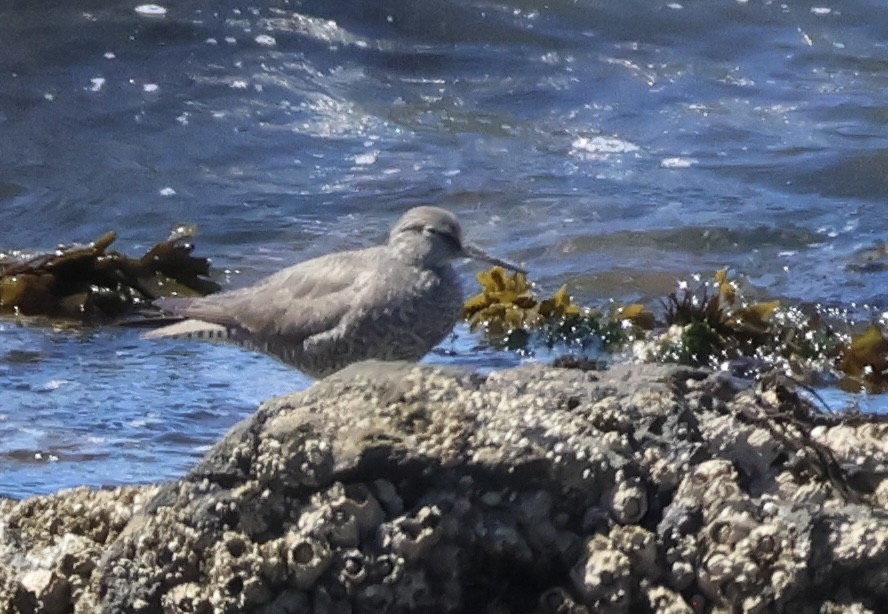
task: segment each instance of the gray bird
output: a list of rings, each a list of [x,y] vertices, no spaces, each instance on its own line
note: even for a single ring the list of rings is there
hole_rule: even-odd
[[[318,379],[360,360],[418,360],[447,336],[459,317],[464,300],[460,279],[451,264],[456,259],[470,258],[522,272],[520,267],[487,254],[481,248],[464,242],[458,218],[448,210],[426,206],[410,209],[395,224],[385,245],[335,253],[302,262],[278,272],[249,287],[206,297],[160,299],[157,303],[164,311],[189,319],[148,332],[146,338],[187,338],[229,341],[253,350],[266,352]]]

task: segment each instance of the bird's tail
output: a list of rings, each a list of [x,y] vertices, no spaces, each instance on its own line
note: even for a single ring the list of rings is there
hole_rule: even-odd
[[[147,332],[141,336],[146,339],[159,339],[164,338],[171,339],[195,339],[211,341],[223,341],[228,339],[231,335],[230,329],[225,326],[198,320],[189,319],[169,325]]]

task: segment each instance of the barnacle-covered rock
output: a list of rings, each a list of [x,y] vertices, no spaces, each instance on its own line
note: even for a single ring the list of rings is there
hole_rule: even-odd
[[[662,573],[659,564],[659,553],[656,535],[650,531],[637,525],[614,527],[610,534],[614,546],[629,557],[633,570],[633,576],[641,576],[647,580],[658,581]]]
[[[182,612],[191,612],[208,614],[213,611],[213,606],[200,585],[194,582],[186,582],[173,586],[161,599],[161,606],[165,611]]]
[[[615,521],[621,524],[637,523],[647,512],[647,492],[643,485],[638,478],[627,478],[622,471],[617,471],[616,476],[616,483],[609,496],[611,513]]]
[[[837,603],[832,601],[828,601],[819,609],[819,614],[875,614],[875,610],[868,608],[860,603]]]
[[[105,489],[75,488],[52,495],[35,497],[19,502],[0,498],[0,610],[23,611],[70,611],[71,605],[79,600],[103,554],[132,518],[158,492],[156,487]]]
[[[278,559],[278,565],[271,569],[280,569],[282,565],[286,572],[286,583],[300,590],[310,588],[331,563],[332,553],[329,544],[325,538],[319,536],[297,532],[288,532],[283,539],[281,546],[284,555]]]
[[[839,463],[861,467],[868,467],[874,470],[884,469],[885,460],[888,456],[888,423],[867,423],[854,425],[850,423],[840,424],[829,426],[824,425],[815,427],[811,430],[811,437],[829,448]]]
[[[633,598],[632,589],[633,583],[631,561],[629,557],[618,548],[606,536],[598,535],[589,540],[586,545],[584,556],[580,558],[571,571],[571,576],[575,588],[579,593],[584,603],[593,611],[602,612],[627,611]]]
[[[304,485],[315,486],[329,482],[333,463],[329,442],[314,436],[312,429],[306,427],[303,421],[305,416],[281,416],[271,421],[265,429],[266,436],[261,439],[254,459],[252,469],[260,483],[283,481],[282,486],[297,487]]]
[[[576,602],[576,597],[569,591],[559,586],[550,589],[542,593],[539,598],[537,605],[537,611],[541,614],[589,614],[590,610],[584,604]]]
[[[50,614],[60,614],[68,611],[70,600],[70,586],[67,578],[56,571],[41,569],[34,569],[23,574],[20,580],[22,592],[20,599],[27,603],[33,604],[34,610]]]
[[[335,495],[331,502],[331,506],[339,513],[354,519],[359,536],[365,537],[375,531],[385,519],[385,514],[380,503],[368,486],[364,484],[358,483],[345,486],[338,483],[331,490],[331,495]]]
[[[741,425],[739,429],[736,421],[730,416],[721,416],[707,421],[705,426],[708,438],[720,454],[728,455],[739,468],[747,475],[760,477],[768,475],[772,470],[772,466],[781,454],[782,449],[778,440],[765,426]]]
[[[208,597],[215,612],[237,612],[253,610],[271,601],[274,596],[263,574],[263,564],[258,545],[243,534],[227,530],[222,536],[221,540],[212,545],[209,556],[211,557],[207,573],[209,586],[214,588]]]
[[[396,603],[408,611],[438,611],[442,605],[447,606],[446,602],[440,602],[424,571],[420,568],[405,572],[404,576],[394,587]]]
[[[694,609],[688,605],[680,595],[662,586],[656,586],[650,587],[646,587],[646,594],[650,610],[662,614],[693,614]]]
[[[719,374],[677,367],[625,366],[606,371],[562,370],[533,365],[483,376],[414,364],[358,364],[297,394],[271,400],[229,433],[185,478],[162,486],[101,491],[82,489],[20,502],[0,501],[0,609],[16,611],[251,612],[428,612],[535,611],[544,612],[829,611],[880,604],[888,601],[888,522],[878,509],[888,497],[883,468],[888,461],[881,426],[816,413],[812,405],[783,385],[736,387]]]
[[[442,538],[441,521],[441,511],[436,507],[424,507],[409,516],[401,516],[393,521],[382,524],[379,528],[378,536],[383,547],[391,550],[406,561],[411,561],[427,557],[431,549]]]
[[[315,535],[323,535],[325,540],[334,546],[347,547],[356,547],[360,541],[359,529],[357,520],[351,512],[342,509],[341,505],[331,502],[328,496],[315,495],[312,499],[311,504],[302,509],[296,525],[305,533]],[[341,486],[335,485],[334,489],[341,490]]]
[[[792,526],[787,520],[794,511],[767,497],[753,498],[740,487],[738,474],[732,465],[725,461],[708,461],[699,465],[681,484],[659,527],[660,533],[675,545],[677,551],[667,557],[674,561],[685,561],[685,573],[690,571],[688,566],[695,557],[700,562],[696,569],[696,585],[704,596],[713,603],[721,605],[740,604],[744,611],[761,611],[776,603],[782,603],[790,597],[805,569],[810,550],[809,527]],[[687,519],[692,516],[699,518],[692,525]],[[685,575],[677,584],[685,584],[688,579]],[[691,544],[690,552],[680,553]]]

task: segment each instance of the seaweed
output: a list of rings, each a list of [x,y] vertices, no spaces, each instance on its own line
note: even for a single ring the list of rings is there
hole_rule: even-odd
[[[836,383],[846,391],[878,393],[888,392],[888,340],[883,329],[874,324],[861,334],[851,335],[852,323],[803,305],[783,305],[779,300],[747,301],[726,269],[717,271],[711,280],[691,289],[685,282],[660,301],[660,315],[640,304],[612,307],[608,313],[575,304],[564,285],[549,298],[539,299],[525,274],[509,274],[497,267],[477,275],[482,291],[465,302],[464,316],[473,331],[481,331],[492,346],[530,354],[536,346],[579,348],[595,347],[613,354],[630,349],[636,359],[726,369],[746,377],[764,377],[775,372],[788,375],[802,383]],[[580,364],[584,359],[568,358],[563,364]]]
[[[558,345],[567,345],[585,349],[592,345],[609,348],[624,344],[628,340],[623,324],[617,320],[605,318],[601,312],[581,307],[574,303],[564,285],[548,298],[538,298],[525,274],[518,272],[510,274],[497,265],[488,271],[478,273],[476,277],[481,286],[481,292],[465,301],[463,316],[473,331],[481,330],[491,346],[529,354],[536,345],[552,348]]]
[[[838,383],[839,387],[850,392],[866,391],[872,393],[883,393],[888,391],[888,342],[882,329],[878,325],[872,324],[862,333],[852,337],[848,343],[843,346],[837,365],[843,376]]]
[[[160,297],[174,294],[187,296],[202,295],[218,291],[221,287],[209,278],[209,259],[192,256],[193,245],[187,241],[193,234],[193,228],[184,227],[176,230],[167,240],[158,243],[138,259],[108,249],[118,236],[112,230],[91,243],[61,246],[54,252],[24,259],[7,256],[0,258],[0,315],[15,316],[37,316],[83,323],[102,323],[122,317]]]

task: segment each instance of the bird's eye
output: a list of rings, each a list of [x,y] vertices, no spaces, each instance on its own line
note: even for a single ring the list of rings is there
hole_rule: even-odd
[[[437,236],[441,240],[451,245],[452,249],[461,249],[460,241],[454,232],[452,228],[445,229],[441,229],[433,227],[427,227],[423,229],[424,234]]]

